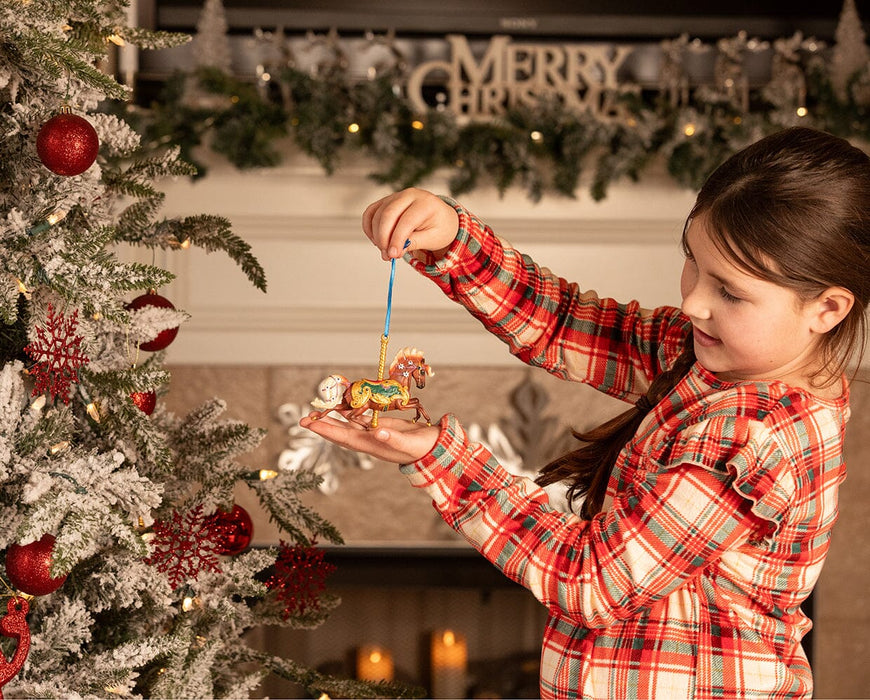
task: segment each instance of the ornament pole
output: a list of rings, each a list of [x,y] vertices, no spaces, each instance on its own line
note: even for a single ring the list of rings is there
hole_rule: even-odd
[[[395,278],[396,264],[396,258],[391,259],[391,269],[389,281],[386,312],[384,330],[381,340],[377,381],[384,380],[387,347],[389,340],[389,331],[391,316],[392,296]],[[378,424],[378,417],[379,411],[374,408],[371,423],[371,428],[376,428]],[[403,250],[407,248],[411,242],[408,238],[403,246]]]
[[[389,336],[385,333],[381,338],[377,380],[381,381],[384,378],[387,349],[389,341]],[[376,408],[373,412],[371,423],[372,428],[376,428],[378,424],[378,418],[379,412]]]

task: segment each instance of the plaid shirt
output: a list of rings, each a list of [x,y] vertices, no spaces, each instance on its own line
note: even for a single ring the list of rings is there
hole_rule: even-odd
[[[418,462],[400,467],[414,485],[427,490],[442,518],[509,577],[527,587],[550,611],[541,658],[541,697],[638,698],[812,697],[812,675],[799,641],[812,625],[799,609],[819,576],[837,513],[837,489],[845,475],[842,453],[843,428],[848,417],[847,389],[840,401],[825,401],[781,383],[725,383],[698,364],[645,419],[616,462],[609,482],[606,511],[587,521],[552,508],[544,491],[530,480],[509,474],[482,445],[470,442],[454,416],[444,416],[435,450]],[[568,380],[581,381],[629,402],[637,399],[655,375],[676,358],[691,326],[678,309],[665,307],[651,311],[584,293],[499,241],[481,222],[457,206],[461,221],[457,239],[442,260],[410,261],[456,301],[469,309],[522,360]]]

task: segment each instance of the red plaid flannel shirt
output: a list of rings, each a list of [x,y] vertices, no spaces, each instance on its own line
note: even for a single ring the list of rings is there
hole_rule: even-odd
[[[507,575],[527,588],[550,610],[541,659],[541,695],[545,698],[811,698],[813,677],[799,641],[812,625],[799,608],[819,577],[837,512],[837,490],[845,476],[841,438],[848,415],[848,390],[839,401],[825,401],[781,383],[724,383],[698,364],[648,416],[617,460],[608,485],[608,510],[587,521],[552,508],[543,489],[504,470],[485,447],[470,441],[454,416],[443,417],[437,447],[420,461],[400,467],[414,485],[427,490],[442,518]],[[460,215],[459,236],[443,259],[411,263],[469,310],[519,358],[563,378],[583,382],[629,402],[637,399],[653,376],[677,357],[689,329],[689,321],[675,308],[644,309],[583,292],[504,244],[481,222],[455,204]]]

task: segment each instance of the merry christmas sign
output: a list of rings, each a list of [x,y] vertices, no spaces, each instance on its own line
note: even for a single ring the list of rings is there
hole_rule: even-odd
[[[449,60],[435,60],[419,64],[408,77],[407,96],[421,113],[427,109],[422,88],[431,79],[446,80],[446,106],[457,115],[476,118],[498,115],[513,107],[535,105],[543,98],[558,98],[568,107],[606,117],[613,112],[616,93],[638,90],[638,86],[617,84],[617,72],[634,47],[602,43],[566,44],[515,42],[508,36],[493,36],[481,58],[476,58],[466,36],[449,34],[446,38],[450,51]]]

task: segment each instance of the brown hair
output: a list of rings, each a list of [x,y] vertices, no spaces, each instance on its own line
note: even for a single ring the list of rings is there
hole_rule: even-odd
[[[870,157],[841,138],[808,128],[795,127],[767,136],[730,157],[712,173],[700,190],[683,232],[694,217],[704,214],[708,232],[723,253],[749,273],[793,290],[801,299],[810,300],[832,285],[842,287],[854,293],[855,303],[846,318],[825,336],[820,347],[824,361],[824,374],[836,381],[854,356],[863,357],[866,329],[865,310],[870,302]],[[587,432],[573,434],[586,444],[544,466],[536,480],[540,486],[568,480],[568,502],[586,496],[579,514],[589,519],[601,510],[609,477],[619,452],[634,435],[643,417],[686,375],[695,360],[690,337],[683,352],[672,367],[654,378],[647,392],[631,409]]]

